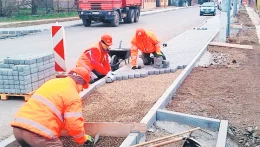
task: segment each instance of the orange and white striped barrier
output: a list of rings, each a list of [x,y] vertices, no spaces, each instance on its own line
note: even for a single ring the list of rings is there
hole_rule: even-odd
[[[55,68],[56,72],[66,73],[66,69],[65,52],[65,34],[64,27],[59,25],[58,26],[58,22],[55,26],[52,26],[51,31],[52,29],[52,34],[53,48],[55,60]]]

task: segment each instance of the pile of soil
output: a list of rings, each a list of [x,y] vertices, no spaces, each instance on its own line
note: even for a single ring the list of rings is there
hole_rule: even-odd
[[[256,34],[255,27],[250,18],[244,6],[243,7],[239,12],[237,15],[237,22],[233,24],[237,25],[241,25],[242,23],[242,27],[239,31],[238,34],[235,35],[231,34],[229,38],[228,37],[227,42],[232,43],[248,45],[257,45],[258,43],[258,38]]]

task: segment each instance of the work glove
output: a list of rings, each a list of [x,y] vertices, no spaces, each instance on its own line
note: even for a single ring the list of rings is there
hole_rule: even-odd
[[[85,147],[94,147],[94,140],[91,136],[87,135],[86,134],[87,140],[83,145]]]
[[[158,57],[162,56],[162,53],[160,52],[156,52],[156,55],[154,56]]]
[[[137,69],[141,69],[141,66],[133,66],[132,68],[133,70]]]

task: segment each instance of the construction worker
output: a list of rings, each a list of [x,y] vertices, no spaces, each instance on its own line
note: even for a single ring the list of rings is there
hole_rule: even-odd
[[[79,92],[87,88],[90,78],[89,71],[82,67],[77,67],[68,72],[68,77],[62,78],[58,78],[50,80],[43,84],[20,109],[15,116],[14,121],[11,122],[11,126],[13,127],[13,133],[15,137],[19,144],[23,147],[51,147],[49,146],[61,147],[63,146],[61,141],[60,141],[59,137],[63,129],[67,130],[68,134],[73,137],[74,141],[85,146],[93,145],[93,140],[91,136],[85,135],[84,128],[84,120],[82,114],[82,103]]]
[[[110,47],[112,44],[112,38],[110,35],[106,34],[105,34],[101,36],[101,40],[88,48],[82,53],[78,61],[76,66],[79,67],[83,67],[89,70],[91,75],[91,83],[97,80],[102,78],[108,74],[112,74],[114,75],[116,73],[111,72],[111,68],[109,62],[108,55]]]
[[[154,62],[150,55],[152,53],[155,59],[156,58],[163,58],[160,60],[166,60],[166,58],[161,51],[160,47],[160,43],[152,31],[145,30],[142,28],[138,28],[136,31],[135,36],[132,38],[131,43],[132,44],[131,49],[131,61],[132,69],[140,69],[141,67],[142,66],[137,66],[137,64],[138,48],[142,53],[142,57],[144,65],[150,65],[154,63]]]

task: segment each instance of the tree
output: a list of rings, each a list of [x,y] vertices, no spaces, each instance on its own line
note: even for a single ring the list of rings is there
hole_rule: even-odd
[[[31,0],[31,6],[32,10],[31,13],[32,15],[36,15],[37,13],[37,0]]]

